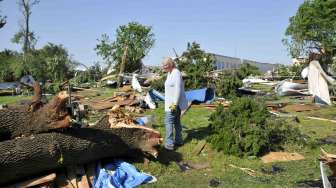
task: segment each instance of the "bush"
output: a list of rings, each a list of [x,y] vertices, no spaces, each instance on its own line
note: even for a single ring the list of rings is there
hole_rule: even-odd
[[[243,83],[242,82],[237,76],[233,75],[231,76],[227,75],[223,75],[220,79],[216,81],[216,89],[217,95],[223,97],[228,98],[232,98],[236,96],[238,88],[242,87]]]
[[[282,144],[292,141],[298,141],[300,137],[300,132],[292,127],[284,121],[280,120],[270,120],[270,115],[263,103],[259,103],[253,99],[245,97],[241,98],[236,98],[231,104],[229,109],[225,110],[221,104],[210,117],[210,123],[209,127],[210,131],[210,135],[208,138],[209,143],[211,143],[212,147],[226,154],[242,157],[243,156],[259,156],[270,151],[282,149]]]

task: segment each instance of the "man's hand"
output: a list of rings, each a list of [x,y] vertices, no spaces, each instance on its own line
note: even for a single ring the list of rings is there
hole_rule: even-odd
[[[172,112],[175,112],[177,108],[176,104],[172,104],[169,108]]]

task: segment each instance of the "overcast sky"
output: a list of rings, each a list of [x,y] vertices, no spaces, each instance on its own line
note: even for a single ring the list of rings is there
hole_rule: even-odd
[[[39,4],[32,8],[31,28],[38,36],[37,48],[41,47],[48,42],[64,45],[68,50],[74,59],[89,65],[96,61],[101,61],[94,50],[98,38],[105,33],[115,40],[115,31],[118,26],[132,21],[136,21],[145,25],[152,26],[156,41],[153,48],[144,60],[144,64],[159,65],[163,57],[174,56],[173,47],[179,54],[186,49],[187,42],[195,41],[201,44],[201,48],[208,52],[254,60],[267,63],[281,63],[286,64],[292,62],[282,41],[289,17],[294,15],[298,7],[305,0],[283,0],[279,1],[269,0],[256,0],[252,1],[242,0],[229,1],[225,0],[146,0],[109,0],[41,0]],[[16,0],[5,0],[0,3],[1,13],[7,16],[7,25],[0,30],[0,50],[7,49],[20,50],[20,46],[11,43],[11,39],[18,30],[21,17]]]

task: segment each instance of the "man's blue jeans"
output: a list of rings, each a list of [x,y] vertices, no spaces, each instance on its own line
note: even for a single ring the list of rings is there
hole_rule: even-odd
[[[183,144],[182,132],[182,128],[180,120],[181,112],[180,108],[178,106],[177,109],[175,111],[171,112],[165,112],[165,127],[166,131],[165,142],[165,147],[171,149],[175,148],[174,147],[174,144],[180,145]],[[175,127],[175,142],[174,139],[173,134],[173,130]]]

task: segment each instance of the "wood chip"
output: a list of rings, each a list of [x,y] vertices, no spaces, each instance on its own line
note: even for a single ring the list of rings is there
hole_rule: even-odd
[[[271,152],[266,155],[264,155],[261,159],[264,163],[279,162],[284,161],[288,161],[303,160],[304,158],[305,157],[297,153],[279,152]]]

